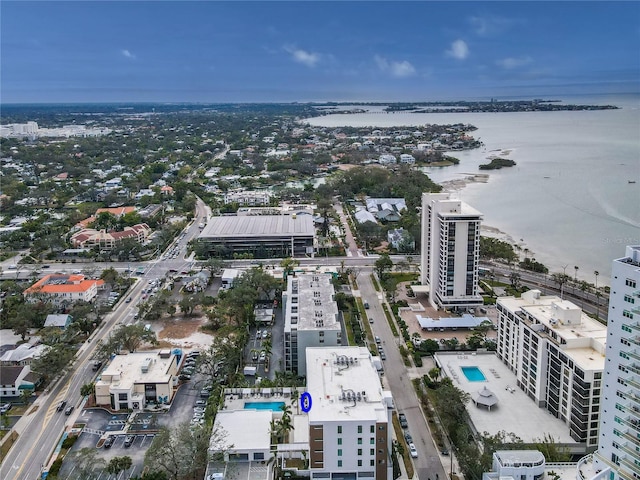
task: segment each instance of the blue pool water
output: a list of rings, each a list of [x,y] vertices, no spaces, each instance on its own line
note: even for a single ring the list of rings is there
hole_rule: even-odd
[[[270,410],[275,411],[281,411],[281,407],[285,405],[285,402],[245,402],[244,409]]]
[[[473,382],[486,381],[486,378],[482,372],[478,367],[474,366],[464,366],[460,368],[469,382]]]

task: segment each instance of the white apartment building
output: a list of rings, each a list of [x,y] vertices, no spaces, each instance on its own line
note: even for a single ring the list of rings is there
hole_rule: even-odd
[[[305,350],[310,347],[337,346],[342,345],[342,329],[335,297],[335,291],[331,281],[332,275],[324,273],[290,275],[287,280],[287,289],[282,296],[283,315],[285,320],[284,333],[284,348],[285,370],[294,372],[301,376],[306,376],[306,355]]]
[[[392,414],[393,404],[391,392],[383,390],[370,352],[365,347],[334,347],[330,348],[308,348],[306,352],[307,368],[307,391],[313,401],[308,413],[309,427],[309,470],[311,479],[345,479],[389,480],[393,478],[391,457],[392,447]]]
[[[583,314],[579,307],[556,296],[541,296],[540,290],[531,290],[522,294],[521,298],[509,297],[499,298],[497,302],[498,320],[497,356],[505,363],[516,376],[518,386],[541,408],[545,409],[568,425],[571,437],[577,442],[584,443],[588,450],[594,450],[598,442],[598,426],[600,403],[602,396],[602,376],[605,363],[606,327],[599,322]]]
[[[422,193],[422,242],[421,265],[421,284],[427,286],[430,304],[435,308],[453,308],[464,309],[482,305],[483,301],[478,289],[478,267],[479,261],[481,213],[462,201],[451,198],[450,193]]]
[[[269,206],[271,196],[269,191],[263,190],[241,190],[239,191],[230,191],[224,194],[223,202],[226,204],[236,203],[241,206]]]
[[[593,456],[595,470],[602,472],[599,478],[615,480],[640,479],[640,246],[626,246],[625,256],[613,261],[611,279],[611,290],[609,302],[607,348],[603,387],[605,393],[602,399],[600,433],[598,449]]]

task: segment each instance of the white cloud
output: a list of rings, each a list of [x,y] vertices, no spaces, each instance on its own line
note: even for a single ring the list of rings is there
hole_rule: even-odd
[[[123,49],[122,51],[121,49],[121,54],[125,57],[131,59],[136,59],[136,55],[127,49]]]
[[[374,56],[374,60],[379,69],[382,71],[390,73],[392,76],[400,78],[408,77],[413,75],[417,72],[415,68],[409,61],[390,61],[383,57],[378,55]]]
[[[448,50],[445,51],[446,55],[452,57],[456,59],[463,60],[467,58],[469,54],[469,48],[464,40],[458,39],[453,42]]]
[[[316,53],[309,52],[301,49],[288,46],[284,46],[284,50],[290,54],[293,60],[309,67],[314,67],[320,60],[320,54]]]
[[[505,69],[513,69],[527,65],[533,62],[532,58],[528,56],[523,56],[521,57],[509,57],[496,61],[496,64],[500,66]]]

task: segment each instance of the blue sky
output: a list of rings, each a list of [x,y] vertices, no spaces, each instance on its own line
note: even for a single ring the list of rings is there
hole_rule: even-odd
[[[499,97],[534,97],[579,94],[640,92],[640,2],[530,2],[522,1],[484,2],[372,1],[310,2],[225,2],[113,1],[51,2],[1,1],[0,6],[0,100],[4,103],[41,102],[247,102],[338,101],[415,101]]]

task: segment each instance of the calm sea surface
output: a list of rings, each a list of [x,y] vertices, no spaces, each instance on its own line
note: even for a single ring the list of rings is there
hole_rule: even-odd
[[[578,277],[595,283],[594,270],[600,271],[599,284],[608,283],[612,260],[623,256],[626,244],[640,244],[640,97],[630,97],[616,100],[572,99],[568,103],[606,103],[623,107],[617,110],[557,112],[488,113],[433,113],[427,114],[393,113],[334,114],[306,120],[312,125],[334,127],[345,126],[372,126],[379,127],[433,124],[470,123],[479,128],[473,134],[485,144],[484,148],[463,152],[452,152],[462,161],[457,166],[425,169],[426,173],[438,183],[465,177],[465,173],[479,173],[478,164],[487,163],[487,157],[505,150],[511,151],[508,157],[517,162],[517,166],[487,172],[491,175],[487,183],[471,183],[457,191],[457,196],[484,213],[484,224],[500,229],[533,253],[534,257],[558,272],[567,264],[566,274],[575,275],[574,266],[579,266]]]

